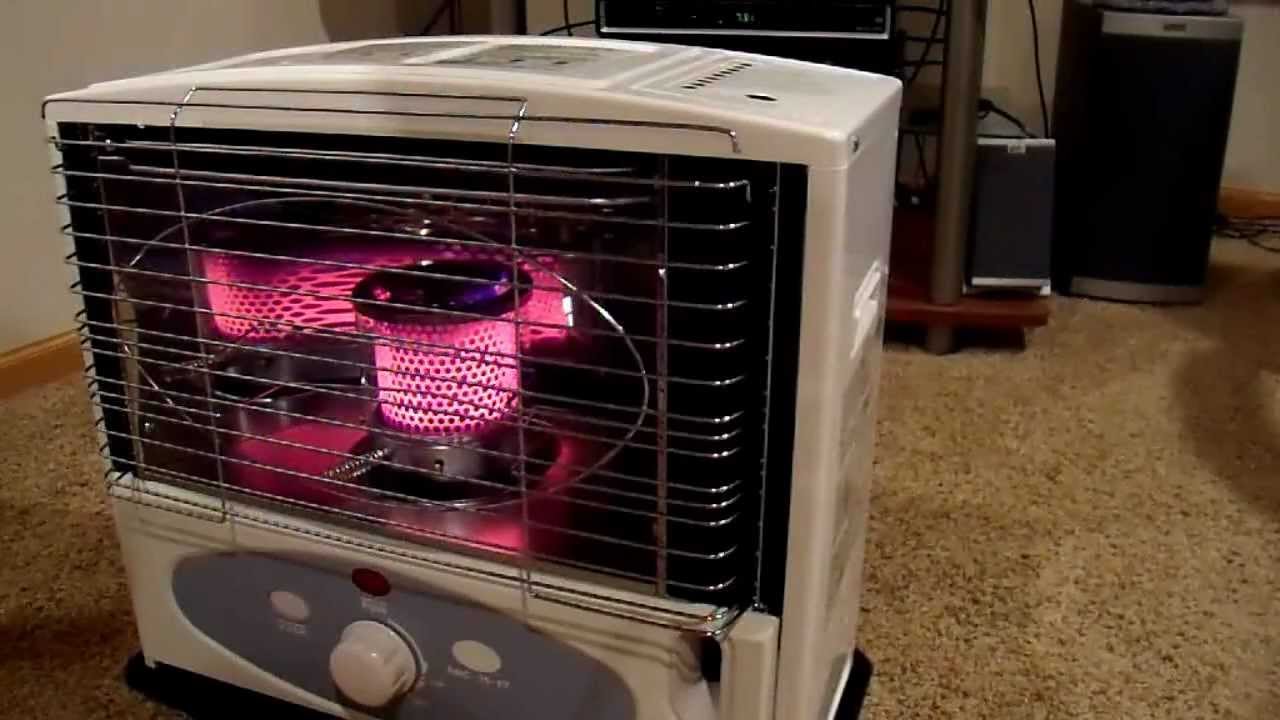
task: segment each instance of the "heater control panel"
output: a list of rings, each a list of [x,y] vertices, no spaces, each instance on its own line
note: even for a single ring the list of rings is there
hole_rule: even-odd
[[[258,668],[315,695],[375,717],[402,720],[449,718],[519,717],[534,720],[558,720],[571,717],[607,717],[618,720],[635,720],[636,704],[630,688],[608,666],[502,613],[372,568],[328,568],[319,563],[252,553],[219,553],[185,558],[175,570],[172,585],[177,604],[190,622],[209,638]],[[383,594],[371,594],[362,588],[374,574],[382,579]]]
[[[240,68],[349,65],[418,68],[434,67],[471,71],[501,71],[524,75],[536,74],[550,78],[570,78],[580,81],[602,81],[620,73],[635,70],[652,61],[655,47],[642,45],[624,46],[619,44],[579,45],[539,42],[447,41],[415,39],[396,41],[375,41],[332,49],[267,54],[226,66]]]

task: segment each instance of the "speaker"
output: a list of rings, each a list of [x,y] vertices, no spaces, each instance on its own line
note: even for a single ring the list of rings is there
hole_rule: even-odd
[[[1050,283],[1052,220],[1055,156],[1055,140],[1040,138],[979,137],[975,165],[968,270],[968,291],[973,292],[992,290],[1042,293],[1048,290]]]
[[[1134,302],[1198,302],[1203,296],[1244,25],[1235,17],[1146,14],[1105,10],[1082,0],[1068,0],[1064,8],[1055,97],[1054,130],[1057,143],[1053,253],[1053,287],[1060,292]]]

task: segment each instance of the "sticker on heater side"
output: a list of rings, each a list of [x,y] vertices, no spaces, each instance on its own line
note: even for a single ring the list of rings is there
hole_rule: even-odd
[[[879,368],[880,348],[868,346],[855,361],[842,393],[841,420],[839,439],[841,473],[845,473],[857,458],[868,455],[873,422]]]
[[[871,454],[874,435],[874,409],[878,368],[879,349],[866,344],[846,385],[843,397],[843,418],[840,437],[841,456],[836,488],[835,509],[835,529],[832,535],[831,575],[828,590],[828,608],[832,610],[839,606],[841,593],[844,588],[866,515],[865,504],[871,466]]]
[[[848,358],[855,358],[864,348],[878,327],[882,312],[881,306],[882,286],[885,275],[880,262],[876,261],[869,269],[853,298],[852,310],[854,330]]]

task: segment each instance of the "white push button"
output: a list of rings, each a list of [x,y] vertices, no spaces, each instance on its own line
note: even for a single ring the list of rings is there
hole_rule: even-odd
[[[477,673],[490,674],[498,672],[502,666],[502,661],[497,652],[485,644],[475,641],[468,640],[455,643],[452,647],[452,653],[455,661],[467,669]]]
[[[308,603],[301,597],[293,592],[278,590],[271,593],[269,597],[271,606],[276,614],[281,618],[290,622],[299,623],[306,623],[310,617],[310,609]]]

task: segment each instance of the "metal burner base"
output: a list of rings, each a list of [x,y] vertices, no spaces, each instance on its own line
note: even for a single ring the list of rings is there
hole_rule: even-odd
[[[322,390],[281,398],[285,406],[257,407],[219,419],[226,432],[222,468],[226,483],[264,502],[298,503],[326,519],[345,519],[368,528],[370,522],[387,534],[421,543],[440,543],[453,549],[500,554],[533,552],[546,557],[562,557],[581,544],[569,530],[574,503],[569,494],[583,473],[608,451],[608,446],[559,431],[574,428],[572,419],[542,408],[526,410],[520,419],[526,423],[523,483],[518,462],[519,438],[512,425],[501,425],[497,432],[465,441],[417,438],[380,426],[375,400],[357,387],[338,393]],[[444,471],[433,469],[440,460]]]
[[[275,345],[267,343],[227,353],[212,366],[219,374],[214,381],[231,384],[237,377],[245,384],[275,382],[321,384],[357,384],[361,383],[367,345],[356,341],[318,338],[301,338]]]
[[[412,438],[376,423],[369,439],[369,457],[378,457],[378,464],[363,474],[363,483],[370,487],[422,499],[423,504],[437,504],[461,509],[509,502],[518,497],[520,489],[520,439],[515,426],[516,418],[508,418],[479,435],[442,438]],[[537,486],[557,457],[559,444],[553,435],[538,429],[525,431],[524,448],[526,486]]]

